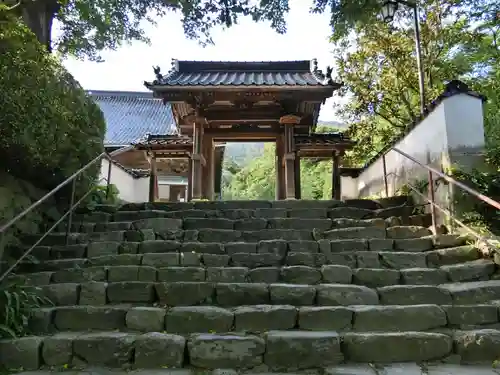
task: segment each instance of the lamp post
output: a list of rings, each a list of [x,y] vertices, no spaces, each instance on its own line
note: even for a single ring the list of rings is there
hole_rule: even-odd
[[[382,3],[381,13],[383,20],[388,23],[392,22],[395,14],[400,4],[401,4],[413,9],[415,40],[416,46],[417,66],[419,78],[420,104],[421,114],[424,115],[425,109],[425,99],[424,76],[422,60],[419,19],[418,14],[418,8],[416,2],[401,0],[387,0]]]

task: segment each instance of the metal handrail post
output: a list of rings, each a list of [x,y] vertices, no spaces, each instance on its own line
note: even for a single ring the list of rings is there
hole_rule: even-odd
[[[73,207],[75,198],[76,190],[76,183],[77,179],[73,179],[72,184],[71,192],[70,205],[70,210],[69,212],[67,226],[66,231],[66,235],[65,242],[67,246],[69,243],[69,236],[71,232],[73,214],[73,210],[71,208]]]
[[[385,153],[383,156],[382,154],[383,172],[384,182],[385,192],[385,196],[388,197],[389,197],[388,185],[387,172],[386,160]]]

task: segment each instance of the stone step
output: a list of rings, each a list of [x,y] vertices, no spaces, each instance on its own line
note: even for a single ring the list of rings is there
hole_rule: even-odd
[[[470,263],[466,274],[460,264],[481,259],[481,254],[477,248],[468,245],[421,252],[395,250],[383,251],[364,250],[354,251],[343,251],[339,243],[319,243],[319,247],[307,249],[303,244],[283,241],[263,241],[257,244],[227,244],[223,246],[218,243],[181,243],[173,241],[147,241],[140,243],[130,243],[109,242],[93,243],[87,247],[72,246],[66,257],[35,262],[31,261],[22,262],[15,272],[26,273],[63,270],[71,268],[102,266],[134,265],[153,266],[159,268],[172,266],[203,267],[225,267],[230,266],[251,268],[289,266],[300,266],[319,267],[327,265],[341,265],[353,268],[392,269],[423,268],[434,268],[445,267],[446,272],[450,274],[453,281],[473,279],[484,274],[493,274],[497,268],[489,261]],[[2,267],[8,267],[5,262]],[[78,258],[69,258],[74,255]],[[349,242],[343,241],[343,245]]]
[[[179,219],[196,218],[222,218],[234,220],[255,219],[302,218],[300,219],[337,219],[341,218],[354,219],[368,219],[379,218],[386,219],[390,217],[400,217],[404,224],[421,225],[422,221],[429,222],[429,214],[413,214],[413,207],[409,206],[403,207],[385,208],[376,210],[348,207],[342,207],[330,209],[318,208],[303,208],[295,209],[273,208],[268,208],[252,210],[246,209],[214,210],[196,210],[198,209],[175,211],[152,210],[136,211],[121,211],[114,213],[98,212],[94,212],[82,215],[75,214],[73,222],[87,222],[101,225],[110,222],[131,222],[142,219],[155,218],[175,218]]]
[[[490,365],[480,365],[426,364],[420,364],[408,362],[385,365],[378,364],[377,366],[369,364],[347,364],[329,367],[322,369],[325,375],[399,375],[403,374],[414,375],[498,375],[499,371],[494,368]],[[116,370],[111,373],[109,369],[98,367],[91,367],[91,375],[196,375],[200,372],[195,369],[155,369],[152,373],[152,369],[122,370]],[[215,369],[211,370],[204,370],[204,374],[209,375],[222,375],[220,374],[235,375],[239,373],[235,370],[227,369]],[[49,375],[60,374],[59,370],[46,370],[42,371],[24,371],[16,375]],[[69,373],[72,375],[90,375],[87,371],[83,372],[77,371]],[[272,373],[270,370],[265,373]]]
[[[353,227],[339,228],[327,230],[315,228],[303,229],[265,229],[245,230],[223,229],[208,229],[186,230],[173,228],[169,228],[165,220],[169,221],[174,219],[153,219],[143,224],[149,228],[128,230],[88,233],[70,233],[67,239],[64,233],[52,233],[46,236],[39,245],[44,246],[65,246],[67,240],[70,245],[100,242],[117,242],[121,241],[136,242],[155,240],[174,240],[186,242],[194,241],[227,243],[238,242],[255,242],[269,240],[304,241],[317,241],[323,239],[332,241],[352,239],[361,240],[376,240],[387,239],[391,241],[380,242],[380,246],[394,247],[394,243],[401,243],[401,246],[414,247],[416,251],[422,251],[422,247],[433,248],[433,239],[442,239],[446,238],[453,243],[463,243],[467,238],[454,235],[444,235],[432,236],[432,232],[428,228],[417,226],[394,226],[386,228],[378,227]],[[23,240],[26,246],[32,246],[41,236],[25,236]]]
[[[200,242],[198,237],[184,233],[175,233],[171,237],[161,238],[150,236],[139,241],[140,238],[132,238],[125,233],[125,241],[121,239],[108,241],[100,241],[68,245],[36,246],[31,254],[41,261],[45,260],[66,259],[82,257],[93,257],[108,254],[132,254],[164,251],[169,252],[175,250],[181,252],[213,253],[231,255],[237,253],[262,253],[273,247],[280,249],[279,253],[297,252],[318,253],[326,254],[344,252],[375,251],[424,252],[434,250],[454,248],[457,254],[467,253],[471,256],[479,251],[472,246],[465,246],[465,238],[457,235],[440,235],[409,239],[347,239],[291,240],[266,240],[246,242],[241,241],[231,242]],[[28,250],[28,247],[6,249],[6,253],[16,259]],[[452,250],[444,250],[447,254]]]
[[[143,264],[105,265],[109,262],[104,261],[99,265],[63,269],[58,271],[46,271],[14,275],[9,277],[8,281],[24,285],[36,286],[61,283],[82,283],[91,281],[108,282],[140,281],[165,282],[199,282],[203,281],[214,282],[249,283],[286,283],[311,285],[323,283],[334,283],[364,285],[370,287],[376,287],[403,284],[408,285],[437,285],[450,282],[489,280],[494,274],[497,269],[493,261],[485,259],[437,268],[418,268],[396,269],[370,268],[351,268],[346,265],[324,265],[320,267],[302,266],[304,265],[262,267],[252,268],[241,266],[226,266],[210,267],[202,266],[158,265],[160,259],[153,253],[151,258],[146,255],[141,259],[128,257],[129,261]]]
[[[270,304],[274,305],[287,304],[299,306],[358,305],[372,305],[376,304],[389,305],[448,304],[462,304],[466,305],[487,303],[500,299],[500,280],[480,281],[442,284],[438,285],[396,285],[373,288],[351,284],[318,284],[314,285],[275,283],[224,283],[202,282],[151,282],[139,281],[111,282],[63,283],[32,287],[36,292],[49,298],[55,306],[119,304],[123,303],[146,304],[159,304],[163,306],[185,306],[205,304],[231,307],[252,304]]]
[[[205,333],[223,333],[236,332],[257,333],[274,330],[291,330],[322,331],[329,330],[345,332],[441,331],[459,329],[500,328],[498,305],[430,305],[399,305],[332,306],[298,307],[290,305],[248,305],[231,308],[225,308],[213,306],[182,306],[170,308],[126,305],[110,306],[74,306],[39,308],[34,311],[29,324],[32,332],[38,334],[46,334],[63,331],[108,331],[163,332],[180,334]]]
[[[343,362],[373,363],[420,362],[440,360],[455,355],[465,362],[496,361],[500,347],[500,330],[479,330],[457,331],[450,335],[438,333],[406,331],[400,332],[339,333],[334,331],[270,331],[260,335],[248,334],[196,334],[188,337],[167,333],[153,332],[142,334],[119,332],[63,333],[45,337],[29,336],[0,342],[0,362],[7,368],[37,369],[43,366],[64,367],[72,364],[124,369],[132,367],[143,368],[177,368],[186,367],[208,369],[250,369],[262,366],[272,371],[289,371],[336,366]]]

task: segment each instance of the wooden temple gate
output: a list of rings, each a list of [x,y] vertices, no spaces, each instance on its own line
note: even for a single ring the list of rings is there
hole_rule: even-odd
[[[189,159],[188,199],[214,199],[215,192],[220,193],[220,179],[222,167],[222,147],[215,147],[226,142],[276,142],[276,199],[300,199],[300,157],[324,158],[325,154],[338,155],[335,159],[337,182],[340,178],[338,171],[339,157],[351,143],[340,136],[319,136],[313,133],[317,123],[321,104],[341,86],[332,80],[330,68],[325,75],[317,67],[317,61],[255,62],[213,62],[173,60],[170,72],[166,76],[161,75],[159,68],[155,68],[156,79],[152,82],[145,82],[146,87],[153,91],[154,95],[171,104],[180,136],[156,136],[136,145],[150,154],[153,180],[155,157],[181,157]],[[340,196],[340,184],[336,183],[335,195]]]

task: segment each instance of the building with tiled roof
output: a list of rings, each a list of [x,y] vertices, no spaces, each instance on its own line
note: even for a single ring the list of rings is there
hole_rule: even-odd
[[[170,104],[156,98],[149,92],[108,91],[94,90],[88,90],[87,92],[103,112],[106,124],[106,130],[104,142],[105,148],[109,151],[134,144],[147,137],[151,134],[158,134],[175,137],[177,133],[177,128]],[[115,157],[111,167],[112,171],[111,182],[117,186],[121,198],[128,201],[147,201],[150,167],[143,150],[131,150]],[[158,164],[158,181],[159,197],[165,199],[173,199],[184,198],[187,181],[187,160],[165,160]],[[101,178],[107,178],[108,164],[104,162],[101,173]]]
[[[171,135],[177,132],[174,118],[173,117],[171,107],[169,103],[163,104],[162,100],[153,97],[152,93],[144,92],[107,91],[89,90],[88,93],[94,100],[98,104],[104,115],[107,128],[104,142],[106,147],[121,147],[132,144],[143,138],[148,134],[158,134]]]

